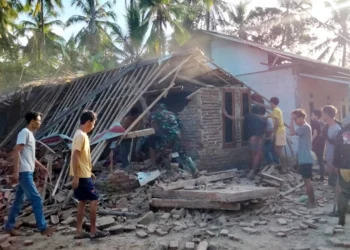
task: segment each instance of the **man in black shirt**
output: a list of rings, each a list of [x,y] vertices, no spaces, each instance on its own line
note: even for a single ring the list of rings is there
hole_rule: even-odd
[[[321,181],[324,181],[324,157],[325,143],[325,139],[323,135],[322,136],[322,131],[324,127],[324,125],[320,120],[322,116],[322,111],[320,110],[314,110],[312,113],[311,119],[312,137],[312,148],[316,155],[320,169],[320,175]]]
[[[265,108],[257,106],[253,106],[252,110],[252,114],[249,114],[244,120],[244,124],[245,138],[248,139],[250,149],[251,153],[251,170],[248,177],[252,178],[257,171],[261,162],[263,153],[263,136],[265,132],[266,122],[266,118],[261,117],[264,112],[265,114]]]

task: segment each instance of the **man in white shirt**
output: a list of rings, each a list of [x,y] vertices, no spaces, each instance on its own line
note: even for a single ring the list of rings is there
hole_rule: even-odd
[[[14,171],[11,180],[13,184],[18,184],[16,191],[16,196],[8,217],[8,220],[5,226],[5,232],[13,236],[19,236],[20,234],[14,230],[16,216],[18,216],[24,202],[24,196],[25,194],[32,206],[38,228],[41,234],[45,236],[51,236],[53,231],[47,226],[43,211],[43,206],[41,197],[35,185],[33,178],[33,173],[36,166],[38,168],[46,174],[48,174],[47,170],[35,157],[35,140],[33,132],[39,129],[41,124],[41,114],[37,112],[29,112],[24,116],[28,126],[20,131],[17,138],[17,142],[13,152],[14,160]]]

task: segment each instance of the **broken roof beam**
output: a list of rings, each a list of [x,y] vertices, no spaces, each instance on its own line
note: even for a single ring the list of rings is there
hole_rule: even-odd
[[[198,80],[190,78],[186,76],[179,74],[178,77],[180,79],[184,81],[185,81],[198,85],[202,87],[214,87],[213,85],[207,84]]]

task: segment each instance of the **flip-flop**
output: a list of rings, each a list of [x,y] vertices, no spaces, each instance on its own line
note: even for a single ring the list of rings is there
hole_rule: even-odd
[[[94,236],[90,236],[91,241],[92,240],[106,237],[110,235],[109,232],[99,231],[100,230],[96,231],[96,232]]]
[[[78,235],[73,236],[75,237],[73,238],[78,240],[79,239],[83,239],[90,238],[90,234],[87,232],[83,231],[79,234],[81,235],[76,236]]]

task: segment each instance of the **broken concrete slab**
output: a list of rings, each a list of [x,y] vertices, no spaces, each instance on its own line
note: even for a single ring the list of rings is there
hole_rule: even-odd
[[[329,238],[328,241],[335,247],[339,247],[343,246],[343,245],[342,241],[337,238]]]
[[[157,228],[157,225],[156,224],[152,224],[148,226],[147,231],[149,234],[153,234]]]
[[[168,234],[168,232],[164,230],[159,228],[160,229],[156,229],[155,234],[160,237],[162,237]]]
[[[287,225],[288,224],[286,220],[281,218],[280,218],[277,220],[280,225]]]
[[[317,229],[318,227],[316,224],[315,225],[313,220],[306,220],[302,222],[304,223],[303,224],[307,225],[308,227],[313,229]]]
[[[308,225],[307,225],[302,222],[300,222],[299,227],[299,228],[303,230],[307,230],[309,228]]]
[[[242,241],[240,237],[234,234],[230,234],[228,235],[229,239],[230,239],[234,241],[241,242]]]
[[[147,173],[143,172],[139,172],[137,173],[138,179],[140,186],[143,186],[153,181],[158,178],[161,174],[159,170],[158,170]]]
[[[246,186],[238,185],[227,189],[211,191],[213,190],[195,190],[191,191],[185,190],[172,190],[152,189],[152,198],[176,199],[193,200],[198,200],[213,201],[229,203],[249,200],[273,196],[277,195],[277,188],[269,188],[250,186]]]
[[[226,229],[223,229],[221,230],[219,235],[225,237],[227,237],[229,233],[230,232]]]
[[[169,244],[169,243],[165,241],[160,241],[158,245],[160,250],[168,250]]]
[[[104,230],[110,233],[112,235],[122,234],[124,231],[124,227],[120,225],[116,225],[116,226],[111,227]]]
[[[239,225],[241,227],[251,227],[251,228],[255,227],[255,224],[251,222],[250,223],[246,222],[240,222]]]
[[[171,216],[171,214],[169,213],[164,213],[161,217],[161,219],[168,220]]]
[[[136,231],[136,225],[128,225],[124,227],[124,232],[128,233],[131,232]]]
[[[186,242],[185,245],[185,250],[194,250],[195,248],[195,243],[193,242]]]
[[[192,209],[204,209],[225,210],[236,211],[240,210],[240,203],[233,203],[219,202],[203,200],[196,200],[174,199],[164,199],[152,198],[150,202],[151,207],[169,208],[180,207]]]
[[[257,234],[259,231],[256,229],[248,227],[246,227],[242,228],[243,231],[249,234]]]
[[[179,247],[179,242],[177,241],[170,241],[169,248],[169,250],[177,250]]]
[[[207,241],[204,241],[200,242],[197,248],[197,250],[207,250],[207,249],[209,245]]]
[[[141,239],[144,239],[148,237],[148,235],[145,231],[141,230],[140,230],[136,232],[136,236]]]
[[[150,224],[155,220],[155,216],[153,212],[151,211],[150,211],[144,215],[139,221],[138,224],[148,225]]]

